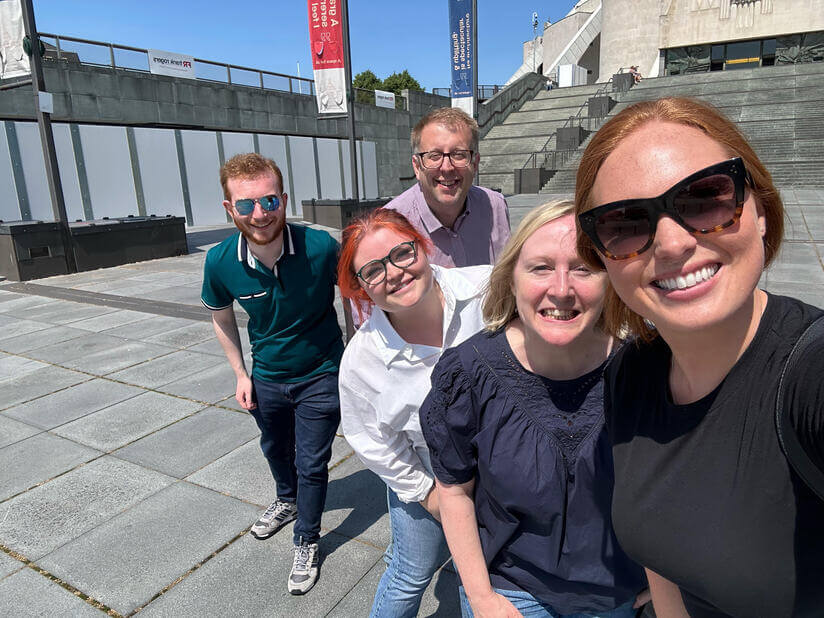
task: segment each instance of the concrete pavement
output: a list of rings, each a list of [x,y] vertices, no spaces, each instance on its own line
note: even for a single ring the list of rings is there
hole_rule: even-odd
[[[291,562],[291,536],[289,528],[263,542],[250,537],[248,528],[274,496],[273,482],[259,449],[256,423],[233,401],[234,378],[213,335],[208,312],[198,303],[204,250],[233,231],[231,227],[189,230],[190,255],[40,280],[30,283],[0,282],[0,611],[5,615],[129,615],[138,611],[149,616],[240,615],[366,616],[383,567],[382,554],[390,536],[383,483],[361,465],[341,436],[335,440],[321,545],[324,556],[319,583],[304,598],[288,595],[285,584]],[[824,306],[824,189],[791,189],[783,191],[788,210],[787,241],[778,260],[761,280],[766,289]],[[455,573],[443,569],[426,594],[421,616],[458,616]],[[553,196],[510,197],[513,228],[533,205]]]

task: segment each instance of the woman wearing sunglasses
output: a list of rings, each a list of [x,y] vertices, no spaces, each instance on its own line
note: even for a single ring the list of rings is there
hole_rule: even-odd
[[[779,378],[793,344],[822,311],[791,298],[768,294],[757,287],[762,272],[775,256],[783,236],[783,205],[768,172],[736,127],[712,107],[689,99],[671,98],[629,106],[602,127],[586,148],[577,175],[576,210],[579,214],[578,250],[591,267],[605,269],[613,288],[604,305],[607,329],[631,332],[637,343],[624,346],[607,373],[605,397],[615,463],[614,524],[618,540],[630,556],[646,567],[658,616],[820,616],[824,610],[824,505],[792,470],[777,437],[775,414]],[[818,339],[789,379],[790,417],[806,454],[824,470],[824,340]]]
[[[343,433],[361,460],[387,484],[392,540],[385,557],[387,569],[380,580],[370,615],[392,618],[416,617],[423,593],[436,571],[450,557],[441,527],[428,450],[421,432],[418,409],[429,389],[431,371],[444,349],[456,345],[481,329],[480,291],[488,277],[491,266],[446,269],[429,263],[426,253],[430,243],[402,214],[379,208],[344,229],[337,277],[343,296],[372,306],[371,313],[346,346],[339,376]]]
[[[558,616],[633,618],[637,596],[644,586],[641,568],[630,561],[615,541],[609,512],[613,479],[611,454],[603,417],[603,371],[616,341],[600,327],[607,277],[583,264],[576,251],[576,229],[572,201],[546,203],[527,214],[494,266],[483,307],[486,330],[445,353],[432,374],[432,389],[421,409],[421,420],[437,482],[444,531],[462,582],[461,593],[463,618],[493,616],[551,618]]]

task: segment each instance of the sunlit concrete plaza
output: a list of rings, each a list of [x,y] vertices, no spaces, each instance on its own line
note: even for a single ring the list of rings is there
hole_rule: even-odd
[[[382,554],[390,539],[384,484],[361,464],[340,435],[335,441],[323,527],[321,576],[315,588],[302,598],[288,595],[285,584],[291,562],[291,525],[266,541],[255,540],[247,531],[274,494],[271,476],[259,449],[256,423],[233,401],[234,377],[213,334],[208,313],[199,303],[201,272],[206,249],[233,231],[231,226],[189,229],[190,255],[20,283],[0,281],[0,531],[0,596],[5,616],[61,616],[128,615],[136,611],[148,616],[243,615],[294,616],[366,616],[384,565]],[[787,208],[787,240],[780,256],[761,281],[767,290],[824,305],[824,189],[783,190]],[[455,573],[443,568],[425,595],[421,616],[458,616]],[[510,196],[513,226],[531,206],[556,195]]]

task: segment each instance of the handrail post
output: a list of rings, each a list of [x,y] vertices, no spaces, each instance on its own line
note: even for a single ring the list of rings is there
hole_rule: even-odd
[[[116,65],[113,45],[109,42],[108,49],[109,47],[110,56],[110,60],[112,68],[115,69]]]
[[[55,38],[56,44],[57,58],[58,62],[61,58],[61,56],[60,37],[56,35]]]
[[[231,69],[230,65],[226,64],[227,76],[227,83],[230,84],[232,83],[231,78]]]
[[[262,71],[258,71],[259,75],[260,87],[262,89],[264,89],[264,82],[263,73]]]

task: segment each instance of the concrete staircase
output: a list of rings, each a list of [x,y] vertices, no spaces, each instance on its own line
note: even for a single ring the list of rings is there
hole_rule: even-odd
[[[705,73],[649,79],[645,79],[631,90],[616,97],[619,101],[609,116],[614,115],[633,103],[668,96],[691,96],[713,104],[734,121],[746,136],[772,175],[776,185],[782,187],[824,187],[824,62],[735,71]],[[540,193],[574,193],[576,169],[586,141],[574,157],[545,184]]]
[[[514,170],[522,167],[534,152],[543,148],[550,136],[572,116],[576,115],[581,107],[603,85],[594,84],[590,85],[539,92],[532,101],[526,102],[519,111],[512,112],[504,122],[490,130],[480,143],[481,158],[479,170],[480,184],[484,186],[501,189],[506,195],[514,192]]]

